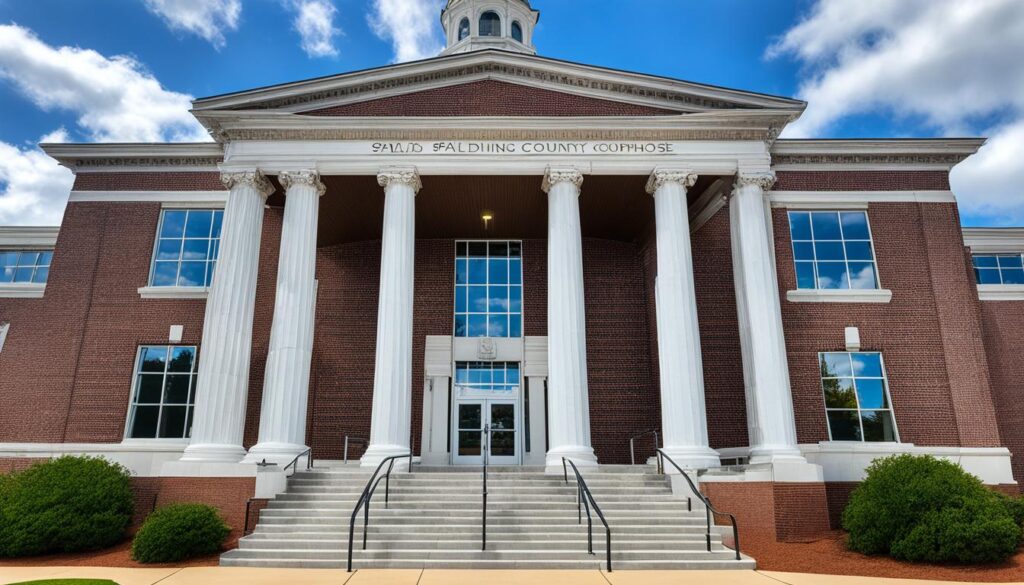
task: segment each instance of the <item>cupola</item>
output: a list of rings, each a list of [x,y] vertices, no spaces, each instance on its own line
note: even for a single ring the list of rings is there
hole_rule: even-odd
[[[467,52],[491,48],[531,54],[536,53],[533,43],[533,33],[540,16],[539,11],[533,10],[528,0],[449,0],[441,15],[441,20],[447,39],[447,45],[442,55]]]

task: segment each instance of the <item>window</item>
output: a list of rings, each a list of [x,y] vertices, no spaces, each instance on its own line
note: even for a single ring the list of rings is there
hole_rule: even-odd
[[[480,18],[479,27],[479,36],[501,36],[501,23],[500,18],[497,13],[489,11],[484,13]]]
[[[819,354],[822,385],[830,438],[836,441],[894,442],[898,440],[881,353],[868,352],[830,352]]]
[[[9,328],[9,323],[0,323],[0,352],[2,352],[7,335]]]
[[[518,362],[456,362],[455,384],[461,391],[475,393],[506,394],[514,397],[520,385],[520,367]]]
[[[521,25],[518,21],[514,21],[511,26],[511,35],[513,39],[521,43],[523,42],[523,33]]]
[[[195,346],[160,346],[140,346],[135,372],[135,378],[129,417],[127,437],[144,439],[161,438],[189,438],[191,431],[197,372],[196,362],[197,350]]]
[[[150,285],[156,287],[208,287],[212,281],[215,263],[219,253],[220,236],[224,211],[209,209],[166,210],[162,212],[155,251]]]
[[[460,22],[458,32],[458,40],[461,41],[470,36],[470,22],[468,18],[463,18]]]
[[[522,266],[520,242],[461,241],[456,243],[455,305],[455,337],[478,337],[517,338],[522,336]]]
[[[803,289],[879,289],[871,236],[866,211],[825,212],[790,212],[789,217],[798,288]]]
[[[34,283],[43,284],[47,282],[49,269],[53,254],[51,250],[36,250],[4,251],[0,250],[0,283]]]
[[[973,261],[978,285],[1024,285],[1024,257],[1020,254],[993,254],[979,255],[973,255]]]

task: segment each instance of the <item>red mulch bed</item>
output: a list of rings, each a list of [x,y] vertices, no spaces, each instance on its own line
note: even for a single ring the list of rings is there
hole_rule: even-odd
[[[996,565],[973,566],[913,564],[879,556],[867,556],[848,550],[845,546],[845,535],[839,530],[821,539],[809,542],[789,543],[780,543],[770,539],[749,538],[741,544],[744,552],[756,559],[759,570],[807,573],[953,581],[996,582],[1024,582],[1024,550],[1020,550],[1007,562]]]
[[[219,554],[170,564],[145,564],[137,562],[131,559],[131,541],[126,541],[114,547],[98,551],[69,554],[59,554],[9,559],[0,559],[0,567],[7,566],[83,566],[106,567],[151,568],[176,567],[218,566],[219,562]]]

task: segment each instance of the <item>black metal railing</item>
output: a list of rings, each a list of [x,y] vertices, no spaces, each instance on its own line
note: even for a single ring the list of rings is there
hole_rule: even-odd
[[[314,468],[314,463],[312,455],[312,448],[309,448],[298,455],[288,464],[282,469],[287,474],[288,469],[294,467],[293,473],[298,470],[297,463],[303,456],[307,456],[306,469],[308,471]]]
[[[651,429],[632,436],[629,440],[630,448],[631,464],[635,466],[635,443],[636,439],[643,437],[649,434],[653,434],[654,440],[654,447],[656,452],[660,448],[659,433],[658,429]]]
[[[370,478],[365,487],[353,510],[350,521],[350,527],[348,543],[347,571],[352,573],[354,536],[354,526],[361,508],[364,512],[363,543],[362,547],[365,551],[367,544],[367,535],[369,519],[369,511],[372,498],[381,481],[385,480],[385,509],[389,503],[389,495],[390,477],[397,460],[409,458],[409,472],[412,468],[413,454],[411,449],[408,454],[399,455],[388,457],[382,460]],[[387,471],[381,475],[381,471],[387,463]]]
[[[740,544],[738,528],[735,516],[733,514],[722,512],[714,508],[710,501],[696,486],[686,472],[667,455],[660,449],[658,449],[658,472],[664,474],[664,461],[671,463],[678,471],[686,481],[695,497],[703,503],[705,507],[706,517],[706,543],[707,551],[711,553],[712,547],[712,542],[711,533],[714,516],[724,516],[729,518],[732,528],[735,553],[735,557],[737,561],[741,560]]]
[[[489,454],[489,447],[491,439],[491,429],[489,423],[484,430],[483,453],[482,480],[482,505],[481,550],[486,552],[487,542],[487,511],[488,491],[487,487]]]
[[[368,439],[355,437],[351,437],[346,434],[344,441],[343,462],[347,464],[349,457],[349,447],[350,443],[368,446],[369,442]]]
[[[595,511],[606,530],[606,556],[607,572],[612,572],[611,558],[612,554],[612,543],[611,530],[608,523],[575,464],[570,459],[562,457],[565,484],[568,484],[567,464],[573,468],[577,484],[578,523],[582,525],[582,510],[586,509],[588,525],[588,554],[594,555],[593,542],[591,508]]]

